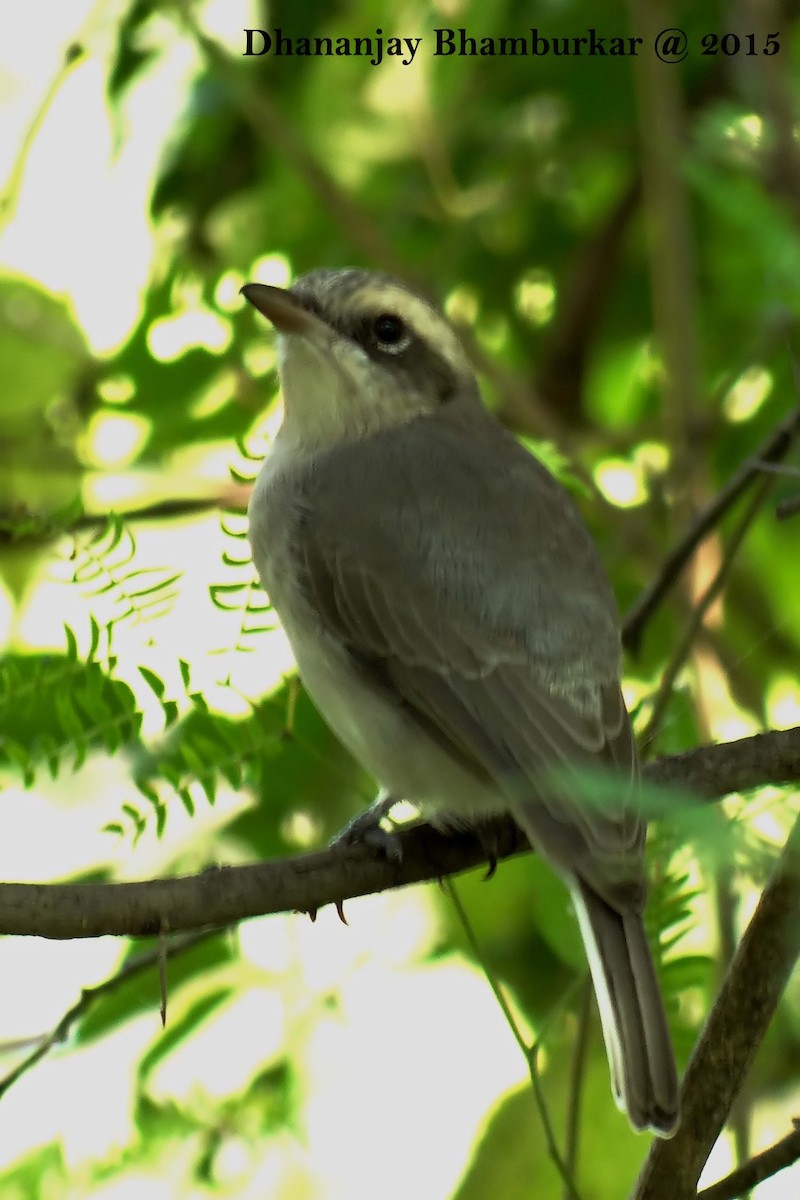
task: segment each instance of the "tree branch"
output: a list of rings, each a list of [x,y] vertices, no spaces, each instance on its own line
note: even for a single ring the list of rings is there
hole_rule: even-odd
[[[156,936],[165,925],[173,932],[225,925],[255,915],[292,911],[314,912],[323,905],[454,874],[486,862],[486,851],[481,839],[469,832],[445,833],[421,823],[399,831],[403,857],[400,863],[375,857],[365,846],[336,846],[318,852],[247,866],[212,868],[196,876],[129,883],[51,885],[10,883],[0,885],[0,933],[64,939],[107,935]],[[773,731],[731,743],[706,746],[649,764],[642,773],[647,784],[682,789],[708,801],[762,785],[800,781],[800,727],[783,731]],[[528,851],[526,839],[510,817],[496,822],[497,859]],[[663,812],[676,802],[667,797]]]
[[[735,1200],[762,1182],[797,1162],[800,1157],[800,1120],[794,1119],[792,1132],[760,1154],[754,1156],[723,1179],[698,1193],[697,1200]]]
[[[776,509],[776,516],[778,520],[785,520],[792,516],[796,515],[800,510],[800,495],[786,500],[780,503]]]
[[[641,178],[637,175],[627,182],[617,200],[577,250],[562,279],[558,307],[544,344],[537,389],[550,405],[573,427],[587,420],[582,408],[587,370],[591,352],[614,287],[618,285],[619,261],[632,218],[641,205]]]
[[[47,1055],[54,1046],[65,1041],[72,1027],[83,1018],[99,999],[116,991],[122,984],[157,965],[166,958],[179,956],[220,932],[216,930],[205,930],[179,938],[166,945],[161,942],[151,950],[144,951],[128,961],[116,974],[93,987],[82,989],[79,1000],[65,1013],[53,1030],[39,1039],[33,1051],[24,1058],[5,1076],[0,1080],[0,1100],[18,1080]]]
[[[673,653],[662,674],[647,724],[641,735],[641,745],[646,748],[655,739],[662,725],[677,677],[689,656],[709,610],[722,592],[727,581],[737,553],[751,525],[755,521],[772,489],[772,479],[766,478],[761,480],[751,496],[748,505],[726,543],[719,566],[714,576],[693,608],[686,626]]]
[[[776,1008],[800,952],[800,822],[798,818],[737,951],[715,1003],[690,1060],[681,1089],[681,1122],[673,1139],[653,1144],[636,1186],[632,1200],[694,1200],[697,1181],[710,1152],[719,1135]]]
[[[745,460],[728,482],[703,510],[696,515],[680,542],[665,558],[657,576],[639,597],[623,622],[623,645],[633,654],[637,653],[647,623],[661,603],[698,545],[720,521],[762,470],[762,464],[779,462],[786,454],[800,431],[800,406],[797,406],[775,429],[756,452]]]
[[[86,530],[102,529],[107,523],[112,510],[101,512],[81,512],[74,516],[64,516],[63,512],[49,515],[42,515],[18,508],[12,512],[0,511],[0,547],[44,543]],[[246,508],[251,488],[242,484],[229,483],[219,485],[213,493],[196,497],[172,497],[128,509],[114,507],[113,514],[126,522],[160,521],[187,518],[226,508]]]

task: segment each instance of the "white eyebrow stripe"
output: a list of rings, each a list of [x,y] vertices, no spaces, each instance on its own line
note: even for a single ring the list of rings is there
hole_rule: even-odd
[[[348,296],[347,309],[357,306],[376,312],[389,312],[401,318],[421,340],[430,343],[431,333],[435,331],[434,344],[436,350],[456,373],[463,374],[468,364],[462,344],[447,320],[433,307],[420,298],[402,288],[382,284],[364,286]]]

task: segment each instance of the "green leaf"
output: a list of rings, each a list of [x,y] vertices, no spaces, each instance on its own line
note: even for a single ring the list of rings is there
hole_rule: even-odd
[[[163,701],[163,697],[166,689],[166,686],[159,676],[152,670],[140,664],[138,670],[142,677],[149,686],[159,701]]]
[[[64,628],[67,646],[66,649],[66,655],[69,660],[74,662],[78,660],[78,650],[77,639],[70,627],[65,624]]]

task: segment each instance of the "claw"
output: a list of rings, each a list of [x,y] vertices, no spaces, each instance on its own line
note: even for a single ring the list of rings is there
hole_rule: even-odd
[[[379,856],[399,864],[402,859],[402,842],[398,833],[383,828],[381,822],[388,814],[396,801],[391,795],[381,792],[372,806],[358,814],[332,839],[330,846],[343,846],[364,845],[371,849]]]
[[[488,861],[488,865],[483,878],[484,883],[489,880],[495,875],[497,869],[500,847],[500,842],[497,823],[490,821],[474,826],[474,832]]]
[[[335,902],[336,910],[340,920],[343,924],[348,925],[348,923],[344,911],[344,899],[340,899]]]

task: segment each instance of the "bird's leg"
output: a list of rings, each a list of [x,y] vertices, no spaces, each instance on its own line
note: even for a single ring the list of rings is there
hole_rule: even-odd
[[[389,814],[397,799],[382,788],[372,805],[359,813],[347,823],[331,841],[331,846],[348,845],[365,845],[384,857],[399,862],[402,858],[402,847],[398,832],[384,829],[381,823]]]

